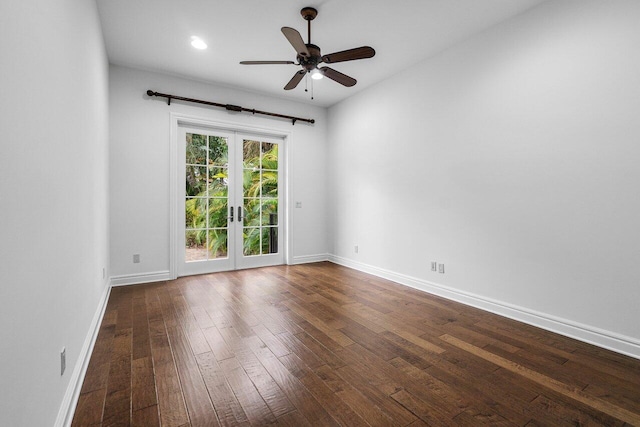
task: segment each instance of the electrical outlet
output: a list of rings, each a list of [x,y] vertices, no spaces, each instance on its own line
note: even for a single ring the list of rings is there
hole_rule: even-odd
[[[298,208],[302,208],[302,202],[298,201],[295,203],[295,207]]]
[[[444,264],[439,264],[439,273],[444,274],[445,272],[445,268]]]
[[[358,245],[355,245],[354,248],[354,253],[358,254],[357,253],[359,252],[359,248]]]
[[[67,348],[63,347],[61,352],[60,355],[61,371],[60,375],[63,376],[66,368],[66,349]]]
[[[431,271],[432,271],[436,272],[437,270],[437,262],[431,262]]]
[[[140,263],[140,254],[134,254],[133,257],[133,263]]]
[[[104,266],[102,269],[102,278],[105,279],[106,277],[106,269]]]

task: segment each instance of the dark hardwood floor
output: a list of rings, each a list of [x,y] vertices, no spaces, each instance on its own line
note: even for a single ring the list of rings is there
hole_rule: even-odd
[[[640,361],[330,263],[283,266],[183,278],[169,282],[113,288],[81,391],[73,426],[217,426],[248,425],[318,426],[322,425],[375,426],[517,425],[521,426],[640,425]]]

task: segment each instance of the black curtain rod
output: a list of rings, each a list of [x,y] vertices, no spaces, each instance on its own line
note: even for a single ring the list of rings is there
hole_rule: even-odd
[[[311,124],[315,123],[315,119],[309,119],[262,111],[229,104],[224,104],[190,98],[156,92],[149,90],[145,93],[149,96],[154,96],[167,98],[167,104],[170,105],[172,99],[176,100],[207,105],[224,108],[229,111],[235,111],[239,112],[243,111],[250,112],[253,114],[260,114],[275,117],[283,118],[292,120],[292,125],[295,125],[296,121],[301,121],[311,123]]]

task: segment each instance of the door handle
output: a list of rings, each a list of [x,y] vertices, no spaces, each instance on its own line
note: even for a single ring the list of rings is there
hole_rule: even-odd
[[[238,221],[240,222],[242,219],[242,209],[239,205],[237,208],[238,212]]]
[[[232,206],[230,209],[230,222],[233,222],[234,220],[234,210]]]

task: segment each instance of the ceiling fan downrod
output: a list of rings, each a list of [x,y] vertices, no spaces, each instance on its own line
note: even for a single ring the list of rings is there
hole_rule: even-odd
[[[303,18],[307,21],[308,25],[308,44],[311,44],[311,21],[317,16],[318,12],[315,8],[311,7],[305,7],[301,10],[301,14]]]

